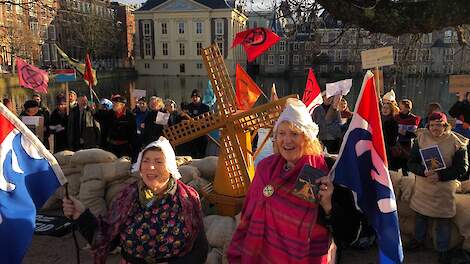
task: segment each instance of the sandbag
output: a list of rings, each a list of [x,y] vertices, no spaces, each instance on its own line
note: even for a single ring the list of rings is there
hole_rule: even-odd
[[[401,171],[394,171],[390,170],[389,173],[393,187],[394,193],[395,193],[395,197],[401,197],[401,192],[400,188],[401,180],[402,176]]]
[[[216,156],[210,156],[202,159],[194,159],[191,163],[191,165],[198,168],[198,169],[201,173],[201,177],[207,180],[212,181],[214,180],[216,172],[217,167],[218,157]]]
[[[68,187],[69,195],[71,195],[75,197],[79,194],[80,188],[80,183],[81,173],[77,173],[67,176]]]
[[[80,150],[74,153],[70,161],[71,164],[80,165],[96,163],[106,163],[111,162],[117,160],[117,157],[112,153],[101,149],[93,148],[94,149],[90,149]]]
[[[74,154],[74,152],[66,150],[64,151],[58,152],[54,154],[53,154],[60,166],[69,164],[71,159]]]
[[[200,191],[202,187],[203,187],[209,184],[209,183],[210,182],[203,178],[195,178],[186,185],[188,185],[192,187],[198,191]]]
[[[203,222],[205,231],[206,233],[207,231],[212,224],[219,216],[220,215],[208,215],[203,218]]]
[[[217,216],[209,227],[206,233],[209,244],[212,247],[223,248],[226,243],[229,243],[235,230],[235,222],[232,217],[224,216]]]
[[[82,182],[94,179],[98,179],[103,180],[106,182],[110,182],[121,179],[130,177],[130,169],[131,163],[129,159],[122,158],[115,161],[108,163],[104,163],[88,164],[84,166],[83,173]]]
[[[192,159],[192,157],[190,156],[176,156],[176,163],[178,167],[181,166],[186,165],[191,163]]]
[[[189,165],[184,165],[177,168],[181,175],[181,181],[186,184],[187,183],[191,181],[195,178],[199,178],[201,177],[201,173],[196,167]]]
[[[416,177],[414,174],[410,173],[409,174],[408,176],[403,176],[400,181],[400,190],[401,194],[400,199],[404,201],[409,202],[410,201],[414,191],[415,181],[416,181]]]
[[[79,199],[95,216],[102,215],[106,214],[106,202],[104,198],[105,196],[105,182],[101,180],[88,180],[90,181],[83,182],[80,187]]]
[[[222,257],[223,253],[221,249],[213,248],[209,253],[207,256],[205,264],[218,264],[222,263]]]
[[[70,165],[62,165],[60,166],[63,172],[66,177],[69,175],[79,173],[81,173],[82,168]]]
[[[464,193],[470,193],[470,180],[466,180],[466,181],[461,182],[461,192]]]
[[[456,214],[453,220],[457,227],[464,240],[462,246],[465,250],[470,251],[470,199],[470,195],[466,194],[456,194]]]

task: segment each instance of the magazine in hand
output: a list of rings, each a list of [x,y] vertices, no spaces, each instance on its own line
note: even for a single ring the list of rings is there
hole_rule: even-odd
[[[430,147],[422,149],[419,150],[425,167],[427,172],[428,171],[435,171],[439,170],[447,168],[446,167],[445,161],[443,160],[442,155],[437,145],[435,145]]]
[[[293,192],[293,194],[305,200],[312,202],[317,202],[317,198],[319,190],[319,184],[315,183],[316,180],[327,175],[324,172],[311,166],[311,165],[306,164],[301,170],[298,176]]]

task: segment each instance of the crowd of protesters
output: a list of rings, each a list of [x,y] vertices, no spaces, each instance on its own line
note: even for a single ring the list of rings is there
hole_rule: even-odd
[[[112,152],[118,157],[128,156],[134,161],[143,147],[163,136],[165,128],[209,111],[209,106],[201,102],[201,94],[198,89],[194,89],[191,95],[191,103],[183,102],[180,107],[171,99],[164,100],[156,96],[151,96],[148,100],[144,97],[138,99],[135,108],[131,109],[128,99],[118,94],[113,96],[109,99],[103,97],[98,104],[91,103],[86,95],[77,95],[75,91],[70,91],[67,99],[63,93],[58,94],[56,98],[56,106],[50,114],[49,109],[41,104],[41,98],[40,94],[34,94],[31,99],[26,101],[23,105],[22,111],[19,115],[20,119],[24,116],[35,116],[42,117],[43,123],[43,134],[39,137],[45,146],[55,153],[65,150],[77,151],[82,149],[99,148]],[[177,147],[177,155],[187,155],[199,158],[206,156],[207,138],[204,136]],[[16,110],[9,98],[4,98],[2,103],[16,115]],[[50,146],[49,139],[51,135],[53,139],[53,146]],[[160,114],[168,114],[161,119]]]

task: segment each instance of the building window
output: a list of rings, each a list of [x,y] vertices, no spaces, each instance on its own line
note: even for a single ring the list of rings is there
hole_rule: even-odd
[[[444,61],[453,61],[454,57],[454,51],[451,47],[450,49],[444,49]]]
[[[328,34],[325,32],[323,32],[321,36],[321,43],[328,43]]]
[[[285,55],[279,55],[279,65],[285,65]]]
[[[285,40],[284,42],[283,40],[279,42],[279,50],[280,52],[284,52],[285,50]]]
[[[145,54],[144,52],[145,56],[151,56],[151,44],[149,40],[146,40],[144,46]]]
[[[57,60],[57,49],[53,46],[52,45],[50,53],[51,61],[56,62]]]
[[[202,54],[202,44],[201,42],[197,42],[196,45],[197,52],[197,56],[201,56]]]
[[[339,65],[335,65],[333,69],[334,72],[341,72],[341,66]]]
[[[202,69],[202,63],[197,63],[196,66],[197,69]]]
[[[184,43],[179,43],[179,52],[180,56],[184,56],[185,54],[185,47]]]
[[[451,43],[452,43],[453,31],[451,30],[446,30],[444,33],[444,43],[448,44]]]
[[[146,63],[145,62],[144,67],[145,69],[149,69],[150,68],[150,64]]]
[[[299,42],[298,44],[297,42],[293,44],[293,50],[296,51],[299,49]]]
[[[320,65],[320,72],[323,72],[324,73],[328,71],[328,69],[327,65]]]
[[[166,35],[167,33],[167,23],[162,23],[161,26],[161,31],[163,35]]]
[[[348,73],[354,73],[355,72],[355,68],[354,65],[348,65],[347,67]]]
[[[168,63],[163,63],[162,67],[163,65],[163,69],[168,69]]]
[[[146,36],[150,36],[150,24],[148,23],[144,23],[144,34],[142,35]]]
[[[268,65],[274,65],[274,55],[268,55]]]
[[[50,25],[48,28],[48,36],[50,40],[55,40],[56,38],[56,34],[55,25]]]
[[[185,32],[185,26],[184,22],[179,22],[178,26],[179,30],[179,34],[184,34]]]
[[[42,47],[42,56],[44,61],[50,61],[50,55],[49,44],[44,44]]]
[[[180,64],[180,73],[185,73],[185,64],[181,63],[183,64]]]
[[[293,55],[293,64],[295,65],[299,65],[299,55]]]
[[[223,35],[224,32],[223,21],[216,21],[216,35]]]
[[[37,35],[38,33],[38,22],[30,22],[30,28],[33,35]]]
[[[167,42],[163,42],[162,45],[162,55],[167,56],[168,56],[168,44]]]
[[[349,56],[349,50],[347,49],[343,49],[342,51],[341,49],[341,54],[342,52],[341,56],[343,60],[348,60]]]
[[[305,44],[304,48],[307,52],[308,51],[312,50],[312,43],[310,42],[305,42]]]
[[[196,22],[196,34],[202,34],[202,22]]]
[[[307,55],[304,57],[305,59],[304,61],[305,65],[310,65],[312,60],[312,59],[311,55]]]

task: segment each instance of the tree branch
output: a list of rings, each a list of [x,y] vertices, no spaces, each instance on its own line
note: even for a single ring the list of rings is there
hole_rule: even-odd
[[[360,7],[355,1],[339,0],[317,0],[317,3],[323,6],[333,17],[346,23],[354,25],[365,29],[373,33],[385,33],[394,36],[398,36],[409,33],[413,34],[420,33],[427,33],[447,27],[455,27],[464,24],[470,24],[470,5],[468,0],[430,0],[414,2],[406,1],[378,0],[380,1],[361,1],[369,4]]]

